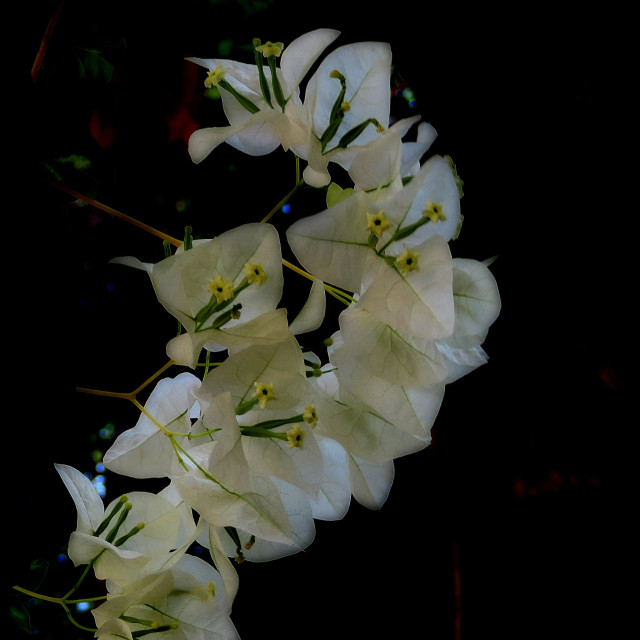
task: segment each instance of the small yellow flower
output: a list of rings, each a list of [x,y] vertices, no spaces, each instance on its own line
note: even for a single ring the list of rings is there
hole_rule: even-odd
[[[247,279],[250,284],[256,284],[260,285],[264,283],[268,278],[262,267],[259,263],[247,263],[244,267],[243,272]]]
[[[299,424],[295,424],[291,430],[287,431],[287,440],[291,448],[297,447],[301,447],[304,439],[304,433],[301,429]]]
[[[422,216],[428,218],[432,223],[436,223],[447,220],[445,215],[444,215],[442,203],[435,203],[431,200],[429,200],[425,208],[422,212]]]
[[[306,423],[313,427],[317,424],[318,418],[316,410],[314,405],[309,404],[305,406],[305,410],[303,414],[303,418]]]
[[[397,268],[403,275],[407,275],[408,272],[418,269],[418,260],[419,254],[407,248],[401,254],[395,258],[395,264]]]
[[[272,399],[275,399],[275,395],[273,393],[273,384],[270,383],[254,382],[255,391],[253,397],[258,399],[258,402],[261,409],[265,408],[267,402]]]
[[[340,107],[343,112],[346,112],[350,110],[350,104],[348,101],[344,101],[341,105]]]
[[[208,291],[214,295],[218,303],[220,303],[229,300],[234,297],[233,282],[220,275],[215,278],[210,280],[208,284]]]
[[[216,68],[208,72],[207,76],[204,82],[205,87],[208,88],[217,87],[221,80],[224,78],[225,74],[224,68],[221,66],[217,66]]]
[[[256,47],[256,50],[261,53],[262,53],[265,58],[272,56],[278,57],[282,54],[284,47],[284,43],[280,42],[273,43],[268,41],[268,42]]]
[[[380,211],[375,214],[367,213],[367,230],[373,233],[376,237],[380,238],[381,234],[392,224],[387,219],[384,211]]]

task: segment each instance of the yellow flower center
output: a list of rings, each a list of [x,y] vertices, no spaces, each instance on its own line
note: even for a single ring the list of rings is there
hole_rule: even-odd
[[[245,276],[250,284],[256,284],[260,285],[264,283],[268,278],[262,267],[259,263],[247,263],[244,267],[243,272]]]
[[[318,418],[316,410],[314,406],[310,404],[305,406],[305,410],[303,414],[303,418],[306,423],[313,427],[317,424]]]
[[[268,42],[256,47],[256,50],[261,53],[262,53],[265,58],[272,56],[278,57],[282,54],[284,47],[284,43],[280,42],[273,43],[268,41]]]
[[[297,447],[301,447],[304,439],[304,433],[301,429],[299,424],[295,424],[291,430],[287,431],[287,440],[291,448]]]
[[[418,260],[419,254],[407,248],[401,254],[395,258],[395,264],[397,268],[403,275],[407,275],[408,272],[418,269]]]
[[[444,215],[442,203],[435,203],[431,200],[429,200],[425,208],[422,212],[422,216],[427,218],[433,223],[437,223],[446,220],[446,216]]]
[[[273,384],[270,383],[254,382],[255,391],[253,397],[258,399],[258,402],[261,409],[264,409],[268,401],[275,398],[275,396],[273,393]]]
[[[210,280],[208,284],[208,291],[214,295],[218,303],[220,303],[229,300],[234,297],[233,283],[229,280],[220,275],[215,278]]]
[[[224,68],[221,66],[217,66],[216,68],[208,72],[207,76],[204,82],[205,87],[208,88],[217,87],[221,80],[224,78],[225,74]]]
[[[376,237],[380,238],[382,234],[391,224],[386,218],[384,211],[380,211],[375,214],[367,213],[367,230],[373,233]]]

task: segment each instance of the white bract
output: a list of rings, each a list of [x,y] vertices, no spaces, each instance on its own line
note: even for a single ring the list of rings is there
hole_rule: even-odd
[[[300,85],[313,64],[327,47],[338,37],[339,32],[329,29],[318,29],[299,37],[286,47],[281,43],[254,43],[255,64],[212,58],[187,58],[208,70],[205,86],[219,88],[225,114],[231,124],[220,127],[205,127],[194,132],[189,139],[189,152],[193,162],[200,163],[220,144],[225,142],[246,153],[257,156],[268,154],[280,146],[308,162],[303,175],[306,184],[316,187],[327,186],[331,180],[327,165],[332,161],[347,169],[358,148],[373,140],[390,125],[390,100],[391,50],[387,43],[367,42],[344,45],[330,52],[322,61],[306,85],[303,99],[300,95]],[[265,71],[264,58],[269,68]]]
[[[172,495],[155,494],[146,492],[132,492],[113,501],[105,509],[97,490],[88,478],[74,468],[67,465],[59,464],[55,467],[73,499],[78,513],[76,530],[71,534],[68,547],[69,558],[77,565],[92,563],[97,579],[109,579],[117,584],[125,584],[147,573],[170,567],[180,559],[195,536],[195,525],[191,512],[181,500],[176,501]]]
[[[92,611],[98,629],[95,635],[102,640],[130,639],[148,634],[162,634],[163,638],[179,640],[236,640],[240,637],[229,616],[230,604],[226,599],[224,586],[219,574],[210,564],[195,556],[184,555],[174,567],[142,577],[109,595],[107,601]]]
[[[291,543],[291,527],[276,487],[268,477],[253,473],[245,456],[242,446],[240,429],[235,416],[235,407],[230,393],[224,391],[208,402],[201,419],[202,432],[209,435],[203,438],[204,442],[189,449],[174,464],[172,480],[181,496],[207,522],[219,527],[237,527],[269,540],[287,544]]]
[[[136,478],[168,477],[172,466],[175,459],[175,449],[165,430],[161,429],[158,424],[173,433],[188,434],[191,430],[191,419],[196,401],[194,395],[201,383],[200,379],[189,373],[182,373],[172,379],[168,378],[160,380],[145,403],[144,410],[136,425],[120,434],[104,455],[103,462],[107,468],[120,474]],[[179,435],[176,441],[182,445],[188,445],[187,435]]]
[[[195,368],[198,356],[203,348],[218,350],[252,344],[266,344],[281,340],[289,333],[285,309],[275,309],[283,293],[282,261],[279,234],[273,226],[268,224],[250,223],[229,230],[207,241],[196,243],[188,250],[180,250],[156,264],[141,263],[130,257],[114,261],[147,270],[149,274],[158,299],[168,312],[179,320],[186,332],[170,340],[167,346],[167,355],[176,362]]]
[[[300,103],[299,92],[300,83],[323,50],[339,36],[339,32],[329,29],[319,29],[301,36],[285,47],[279,43],[258,44],[256,64],[251,64],[216,58],[187,58],[210,71],[204,84],[219,87],[224,111],[230,124],[222,127],[209,127],[197,130],[190,136],[189,151],[193,162],[200,163],[223,141],[248,154],[258,156],[268,154],[281,145],[286,149],[296,142],[305,140],[308,134],[299,112]],[[265,70],[263,60],[271,62],[276,70],[275,76],[270,68]],[[276,58],[280,58],[279,68],[275,67]],[[284,105],[279,104],[279,94]]]
[[[422,161],[436,137],[435,129],[417,116],[393,121],[390,113],[391,49],[387,43],[361,42],[338,47],[319,59],[340,34],[332,29],[316,29],[288,44],[253,41],[253,63],[220,59],[188,58],[207,70],[205,86],[218,89],[229,125],[198,129],[188,141],[192,161],[201,163],[222,141],[249,155],[262,156],[282,147],[307,162],[302,178],[310,187],[325,188],[323,211],[300,218],[285,231],[289,246],[306,272],[283,259],[279,231],[269,223],[245,223],[206,240],[186,241],[173,254],[152,265],[129,256],[112,260],[147,272],[161,306],[179,321],[180,331],[169,338],[165,348],[170,364],[192,369],[158,381],[143,406],[130,394],[141,414],[135,426],[121,433],[103,456],[106,469],[133,478],[164,478],[168,484],[158,493],[132,492],[105,505],[88,477],[68,465],[55,465],[77,508],[76,530],[69,537],[68,554],[75,565],[89,565],[108,588],[107,600],[93,611],[101,640],[131,639],[156,633],[178,640],[233,640],[238,635],[228,615],[240,584],[235,562],[267,562],[305,550],[316,538],[315,520],[341,520],[354,500],[370,509],[381,509],[391,492],[397,459],[428,447],[446,386],[488,361],[483,345],[502,307],[497,284],[487,262],[452,256],[451,244],[461,230],[461,181],[449,156],[434,155]],[[313,281],[307,297],[293,321],[279,305],[283,297],[283,264]],[[346,304],[326,325],[327,293]],[[343,187],[331,178],[329,163],[339,166],[352,183]],[[193,543],[207,547],[212,564],[188,554]],[[324,326],[330,335],[316,338]]]

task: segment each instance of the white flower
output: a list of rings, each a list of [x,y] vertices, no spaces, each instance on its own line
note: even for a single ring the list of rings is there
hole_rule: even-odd
[[[229,616],[229,607],[219,574],[210,564],[194,556],[185,555],[173,568],[148,575],[109,595],[107,601],[92,611],[98,630],[95,637],[105,640],[112,640],[124,638],[132,639],[141,635],[162,633],[162,637],[189,640],[238,640],[239,636]]]
[[[331,180],[328,168],[330,160],[348,169],[354,152],[349,149],[351,145],[363,146],[380,135],[389,125],[390,101],[391,50],[387,43],[374,42],[362,42],[341,46],[327,55],[311,78],[306,88],[302,110],[309,131],[306,143],[292,145],[293,152],[309,162],[302,175],[308,184],[318,187],[326,186]]]
[[[172,379],[166,378],[159,381],[151,393],[144,406],[145,410],[134,427],[121,433],[104,455],[103,462],[108,469],[117,473],[135,478],[168,477],[175,457],[174,447],[167,434],[155,424],[154,419],[173,433],[190,433],[192,410],[196,402],[194,394],[201,384],[200,380],[190,373],[182,373]],[[184,435],[176,437],[177,443],[184,444],[188,441]]]
[[[403,143],[403,138],[412,126],[420,120],[420,115],[400,120],[392,125],[376,138],[363,146],[353,145],[351,149],[353,156],[348,168],[348,172],[356,189],[367,191],[377,191],[375,197],[380,204],[402,188],[402,180],[412,177],[419,171],[421,158],[428,150],[436,136],[435,131],[431,125],[423,122],[418,125],[416,141]]]
[[[303,490],[311,496],[316,496],[322,475],[322,455],[314,436],[314,428],[305,423],[304,412],[314,393],[306,378],[302,352],[294,336],[274,345],[254,345],[233,353],[219,366],[209,373],[197,395],[202,406],[207,406],[211,399],[225,392],[231,395],[240,426],[244,454],[253,474],[278,478]],[[294,428],[301,436],[301,446],[292,447],[290,435]]]
[[[179,462],[174,463],[172,481],[182,497],[204,520],[218,527],[234,527],[243,529],[254,535],[273,541],[287,544],[291,543],[291,527],[276,487],[270,479],[253,472],[248,462],[243,449],[240,429],[236,419],[236,408],[229,391],[205,398],[202,404],[202,416],[193,429],[194,439],[200,432],[204,435],[197,441],[204,443],[195,445],[182,454]]]
[[[272,482],[276,487],[286,513],[290,526],[290,542],[274,541],[252,533],[241,527],[232,528],[209,525],[208,535],[200,536],[199,541],[210,550],[212,544],[218,545],[226,557],[232,558],[237,562],[247,561],[254,562],[265,562],[288,556],[299,552],[307,548],[313,541],[315,537],[315,526],[308,495],[296,487],[277,478],[272,478]]]
[[[276,308],[282,294],[283,285],[282,262],[279,234],[271,224],[249,223],[227,231],[209,240],[196,243],[188,250],[179,249],[176,253],[153,265],[142,263],[131,258],[121,258],[114,261],[146,270],[149,274],[158,299],[165,309],[180,321],[186,332],[170,340],[167,346],[167,355],[176,362],[194,368],[199,354],[203,348],[214,350],[257,343],[262,344],[280,341],[289,334],[285,310]],[[260,279],[248,278],[245,272],[248,264],[261,273]]]
[[[73,498],[78,514],[76,530],[71,534],[68,549],[69,556],[76,566],[93,562],[96,578],[107,579],[121,585],[132,581],[145,574],[169,567],[179,560],[195,537],[195,525],[191,512],[181,500],[175,500],[175,494],[154,494],[146,492],[132,492],[111,502],[106,510],[97,491],[89,479],[73,467],[57,464],[56,469]]]
[[[378,200],[378,192],[369,193],[359,190],[349,197],[321,212],[298,220],[287,231],[288,242],[300,263],[314,276],[326,282],[358,293],[368,266],[367,261],[372,254],[396,256],[406,248],[414,248],[435,235],[447,241],[453,238],[460,223],[460,197],[455,178],[448,162],[440,156],[434,156],[426,162],[406,186],[393,192],[389,198]],[[383,212],[387,223],[384,231],[372,240],[368,217]],[[443,213],[444,219],[436,223],[424,213],[436,203]]]
[[[193,161],[197,163],[202,162],[216,146],[225,142],[246,153],[257,156],[268,154],[281,145],[287,150],[294,142],[306,139],[306,133],[298,111],[299,103],[299,85],[322,51],[338,37],[339,32],[329,29],[317,29],[301,36],[285,47],[280,57],[280,65],[276,75],[286,105],[284,111],[276,101],[273,78],[269,70],[264,70],[270,104],[266,101],[258,65],[219,59],[187,58],[219,76],[223,74],[233,91],[253,104],[249,109],[232,92],[224,88],[220,89],[225,114],[230,122],[229,126],[202,128],[193,133],[189,142],[189,152]],[[262,53],[258,58],[262,65]]]

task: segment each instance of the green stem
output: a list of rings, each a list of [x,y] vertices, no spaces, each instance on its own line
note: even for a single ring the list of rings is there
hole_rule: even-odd
[[[265,429],[253,427],[241,427],[240,430],[241,434],[245,436],[265,438],[274,438],[284,440],[288,439],[286,433],[274,432],[269,429]]]
[[[86,627],[77,622],[74,618],[69,609],[64,602],[60,602],[61,605],[65,611],[68,619],[74,626],[84,631],[93,633],[97,632],[97,628],[92,628]]]
[[[63,601],[67,601],[72,594],[78,589],[92,568],[97,559],[99,558],[102,553],[101,551],[100,554],[90,561],[85,568],[82,574],[76,583],[60,600]]]
[[[304,183],[304,179],[298,179],[295,186],[276,204],[273,208],[261,221],[262,223],[266,223],[276,212],[280,210],[283,205],[293,196]],[[297,178],[299,175],[299,168],[297,168]],[[296,155],[296,159],[299,164],[299,160]]]

